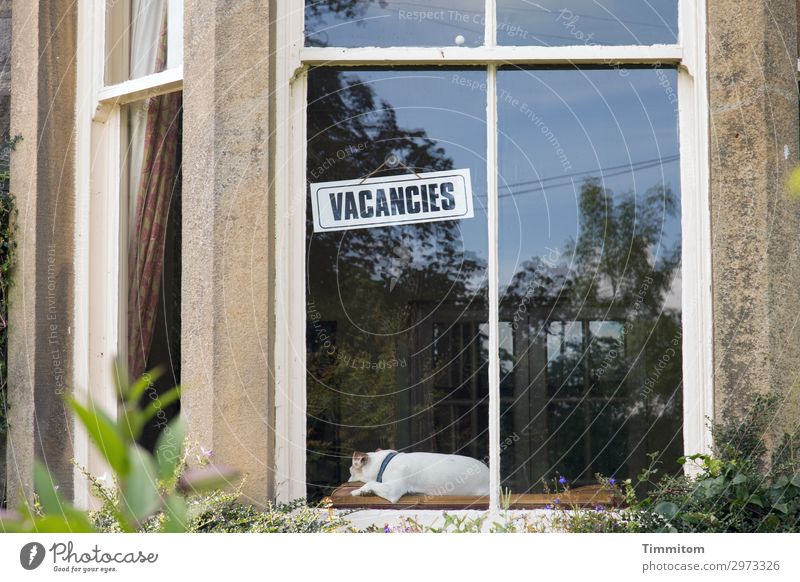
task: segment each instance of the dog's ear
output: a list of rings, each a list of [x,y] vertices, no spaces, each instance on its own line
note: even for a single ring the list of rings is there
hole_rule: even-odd
[[[368,459],[367,453],[357,451],[353,453],[353,466],[359,467],[365,465]]]
[[[384,449],[378,448],[374,451],[376,452],[380,452]]]

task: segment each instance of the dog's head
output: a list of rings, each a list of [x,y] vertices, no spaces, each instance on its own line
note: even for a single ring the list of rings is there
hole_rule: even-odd
[[[367,453],[357,451],[353,453],[352,462],[350,469],[350,477],[349,482],[359,481],[364,482],[368,481],[366,475],[370,462],[370,455]]]

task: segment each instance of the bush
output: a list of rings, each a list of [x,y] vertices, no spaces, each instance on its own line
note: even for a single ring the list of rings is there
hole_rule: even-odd
[[[239,491],[229,492],[218,490],[209,493],[192,495],[187,498],[187,521],[185,527],[186,533],[322,533],[351,530],[345,520],[318,508],[308,506],[301,500],[287,504],[273,504],[263,510],[237,501],[240,495]],[[117,502],[111,491],[106,491],[103,495],[106,499],[102,508],[89,514],[89,518],[98,532],[119,533],[121,530],[113,512]],[[166,520],[165,512],[158,512],[142,524],[141,532],[155,532],[162,531]]]
[[[16,145],[21,138],[17,137],[0,144],[0,437],[7,432],[7,404],[6,391],[7,369],[7,337],[8,292],[12,285],[12,279],[11,275],[14,264],[15,252],[15,243],[13,239],[12,225],[15,212],[14,200],[8,191],[8,186],[10,178],[8,163],[8,154]]]

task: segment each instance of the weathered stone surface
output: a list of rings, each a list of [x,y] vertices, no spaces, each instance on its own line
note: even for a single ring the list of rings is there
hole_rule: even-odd
[[[715,376],[715,414],[717,418],[739,411],[750,393],[776,389],[788,395],[800,372],[800,206],[786,195],[785,179],[798,162],[797,22],[795,0],[715,0],[708,3],[712,149],[711,171]],[[798,411],[798,401],[790,396],[776,417],[776,432]]]
[[[214,449],[214,461],[233,466],[247,475],[243,498],[257,504],[264,504],[272,497],[273,425],[271,361],[273,318],[270,313],[272,274],[274,266],[268,170],[269,104],[269,2],[265,0],[187,0],[185,5],[184,128],[183,206],[182,379],[186,387],[182,399],[182,410],[188,420],[192,436],[206,449]]]
[[[76,43],[76,6],[73,0],[54,0],[44,3],[14,0],[13,7],[11,134],[24,138],[11,157],[11,191],[18,203],[18,264],[11,296],[9,351],[9,388],[10,424],[7,449],[8,453],[9,503],[13,505],[24,497],[31,498],[33,459],[41,459],[59,483],[65,499],[71,497],[73,486],[72,421],[61,398],[70,386],[72,353],[74,198],[74,158],[73,139],[76,83],[74,54]]]

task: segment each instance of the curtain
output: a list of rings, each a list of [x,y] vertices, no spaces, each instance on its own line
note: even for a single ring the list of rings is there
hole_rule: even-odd
[[[162,70],[156,68],[161,36],[163,15],[166,8],[166,0],[131,0],[131,44],[129,70],[129,78],[134,79],[149,75]],[[147,120],[147,110],[148,100],[133,102],[128,106],[129,132],[129,164],[128,187],[131,194],[128,198],[129,231],[131,232],[136,210],[135,203],[137,197],[133,194],[138,191],[140,184]]]
[[[130,233],[128,275],[129,288],[128,305],[128,369],[133,378],[140,376],[145,370],[152,340],[160,293],[168,217],[172,194],[179,171],[178,149],[182,100],[182,93],[172,93],[148,99],[146,103],[146,122],[138,184],[131,205],[134,210]],[[166,4],[162,3],[160,33],[154,71],[164,70],[167,52],[167,24]]]

